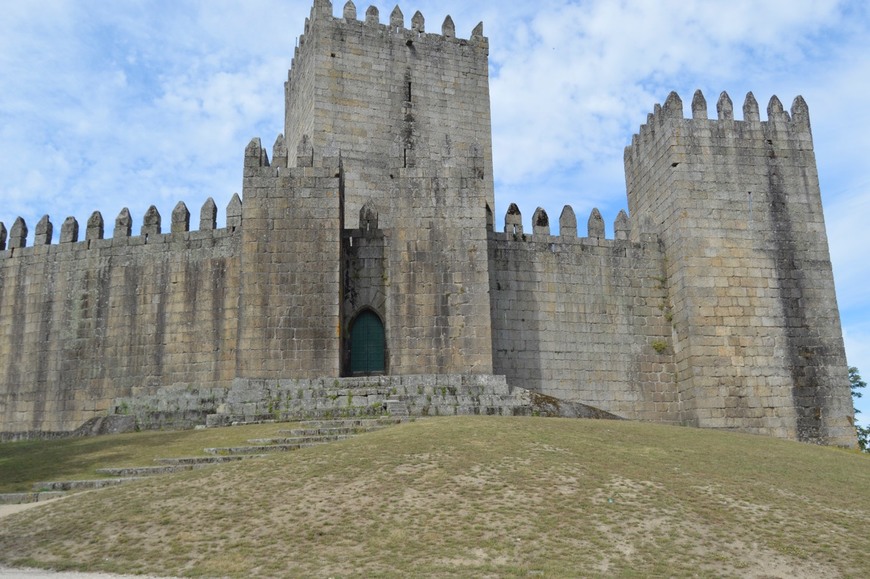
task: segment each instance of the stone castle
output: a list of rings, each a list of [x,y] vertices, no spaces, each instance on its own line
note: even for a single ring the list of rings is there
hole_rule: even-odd
[[[526,231],[517,205],[508,208],[503,232],[495,230],[487,40],[479,24],[468,39],[459,38],[448,15],[439,34],[427,32],[419,11],[407,25],[398,6],[384,25],[373,6],[361,18],[350,1],[336,18],[329,0],[315,0],[285,83],[285,125],[269,154],[256,138],[245,149],[242,197],[234,196],[226,210],[226,227],[218,228],[213,200],[202,206],[198,230],[189,229],[190,212],[179,202],[166,233],[153,206],[134,237],[130,212],[122,210],[109,237],[99,211],[90,216],[81,241],[77,222],[67,218],[54,245],[48,215],[37,224],[32,247],[26,247],[27,227],[19,217],[8,233],[0,223],[0,427],[4,433],[67,432],[96,417],[134,411],[147,428],[146,415],[174,415],[193,424],[322,408],[360,412],[400,406],[412,413],[510,412],[509,396],[538,394],[629,419],[738,430],[810,442],[854,447],[853,410],[822,209],[807,106],[798,96],[788,113],[774,96],[763,121],[751,92],[737,121],[729,95],[721,93],[712,119],[702,93],[695,93],[688,119],[675,92],[649,116],[624,152],[629,213],[616,217],[613,239],[605,239],[603,217],[594,209],[581,236],[572,207],[563,208],[555,236],[547,212],[537,208]]]

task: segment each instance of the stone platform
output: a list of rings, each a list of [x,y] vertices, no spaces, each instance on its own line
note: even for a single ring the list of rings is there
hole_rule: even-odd
[[[290,420],[388,416],[409,417],[464,415],[530,415],[599,418],[619,418],[611,414],[579,403],[560,400],[528,390],[509,386],[504,376],[486,375],[413,375],[409,376],[373,376],[363,377],[273,380],[236,378],[228,389],[177,386],[161,389],[152,395],[114,400],[113,413],[135,417],[136,429],[187,428],[204,425],[211,427],[268,420]]]

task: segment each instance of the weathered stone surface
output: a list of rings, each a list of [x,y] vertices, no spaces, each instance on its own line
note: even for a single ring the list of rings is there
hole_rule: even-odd
[[[60,238],[60,243],[73,243],[78,241],[79,227],[78,223],[75,217],[70,216],[65,219],[63,225],[62,223]]]
[[[161,234],[161,216],[155,205],[151,205],[145,214],[140,232],[140,236],[145,237],[159,235]]]
[[[217,218],[217,208],[213,199],[209,197],[201,208],[199,230],[202,231],[211,231],[216,228]]]
[[[699,89],[694,93],[692,103],[692,119],[705,120],[707,119],[707,105],[706,100],[701,90]]]
[[[121,238],[130,237],[132,230],[132,219],[128,208],[124,207],[116,218],[114,227],[113,238]]]
[[[242,203],[239,196],[236,192],[232,197],[227,209],[226,218],[226,225],[227,229],[234,230],[242,226]]]
[[[538,207],[532,217],[533,227],[533,233],[536,235],[543,235],[550,236],[550,231],[549,218],[544,208]]]
[[[593,208],[587,223],[588,232],[587,237],[597,239],[603,239],[605,236],[605,229],[603,217],[597,208]]]
[[[190,213],[183,201],[179,202],[173,210],[171,218],[171,233],[183,233],[189,231]]]
[[[86,240],[102,240],[104,236],[104,221],[100,211],[94,211],[88,220],[86,230]]]
[[[28,232],[28,229],[25,222],[22,217],[17,217],[12,226],[9,236],[9,248],[12,249],[22,248],[26,247],[26,240]]]
[[[560,235],[569,238],[577,238],[577,223],[576,216],[572,207],[568,205],[565,205],[559,219]]]
[[[53,232],[53,225],[50,220],[48,215],[44,215],[37,224],[35,231],[34,244],[36,246],[48,245],[51,244]]]

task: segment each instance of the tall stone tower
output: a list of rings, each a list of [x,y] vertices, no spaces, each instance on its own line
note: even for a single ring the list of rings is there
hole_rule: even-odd
[[[444,19],[440,34],[426,33],[424,17],[416,12],[408,29],[398,6],[383,25],[374,6],[359,20],[353,2],[346,2],[342,18],[335,18],[331,1],[316,0],[299,41],[285,88],[285,126],[266,174],[273,175],[262,214],[277,221],[268,241],[252,223],[245,222],[245,259],[265,276],[266,261],[273,276],[290,271],[293,284],[277,284],[266,308],[285,307],[291,319],[295,312],[321,312],[329,319],[298,319],[315,334],[318,345],[329,339],[329,374],[351,375],[362,370],[352,365],[353,327],[360,315],[366,314],[385,336],[383,371],[395,374],[444,373],[492,373],[486,234],[487,211],[494,205],[488,83],[488,42],[478,25],[469,40],[457,38],[451,17]],[[287,335],[259,348],[286,357],[289,348],[298,352],[299,338]],[[335,177],[335,196],[324,191],[311,195],[297,189],[322,184],[303,182],[310,174],[317,179]],[[246,214],[264,195],[246,175]],[[285,253],[286,242],[303,235],[320,240],[300,252],[301,244]],[[262,281],[243,282],[252,295],[261,300]],[[323,358],[300,364],[324,374]],[[276,361],[274,371],[298,366]],[[263,317],[262,306],[254,306],[248,314]],[[255,341],[263,341],[259,327],[249,335]],[[274,251],[288,259],[278,265]],[[289,232],[283,240],[277,230]],[[284,171],[292,178],[282,182]]]
[[[789,115],[775,96],[769,102],[766,121],[761,121],[758,104],[750,92],[745,99],[742,122],[734,119],[732,101],[724,92],[718,100],[716,120],[708,119],[705,98],[697,91],[692,102],[692,119],[683,118],[683,104],[674,92],[651,116],[625,152],[628,201],[636,231],[658,233],[664,248],[666,277],[673,314],[673,339],[682,422],[701,426],[733,428],[811,442],[854,445],[854,430],[850,423],[852,404],[847,387],[846,363],[823,216],[807,106],[801,97],[796,98]]]

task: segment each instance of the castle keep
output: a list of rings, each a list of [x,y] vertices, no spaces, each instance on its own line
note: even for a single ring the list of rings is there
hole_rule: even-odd
[[[234,196],[218,229],[215,202],[206,202],[195,231],[184,203],[177,204],[166,232],[153,206],[135,236],[130,213],[123,209],[109,232],[96,211],[81,234],[74,218],[65,220],[55,245],[48,215],[36,225],[32,246],[27,246],[28,229],[20,217],[8,231],[0,225],[0,432],[68,431],[95,417],[150,403],[156,411],[186,400],[176,410],[188,416],[280,414],[320,395],[350,409],[388,399],[417,413],[502,412],[494,398],[532,391],[627,418],[752,432],[809,442],[855,446],[852,405],[826,236],[807,105],[797,96],[789,114],[774,96],[763,121],[751,92],[737,121],[729,95],[721,93],[712,116],[700,91],[692,99],[689,117],[674,92],[649,116],[624,152],[629,213],[616,217],[614,239],[605,239],[603,219],[596,209],[580,227],[571,207],[562,208],[555,236],[545,209],[535,209],[528,232],[517,205],[509,205],[503,231],[495,231],[487,39],[480,24],[467,39],[458,38],[449,15],[433,34],[418,11],[408,23],[397,6],[384,24],[373,6],[360,16],[351,1],[336,18],[329,0],[315,0],[285,83],[285,126],[269,152],[256,138],[245,149],[242,197]],[[438,392],[453,402],[436,406]]]

